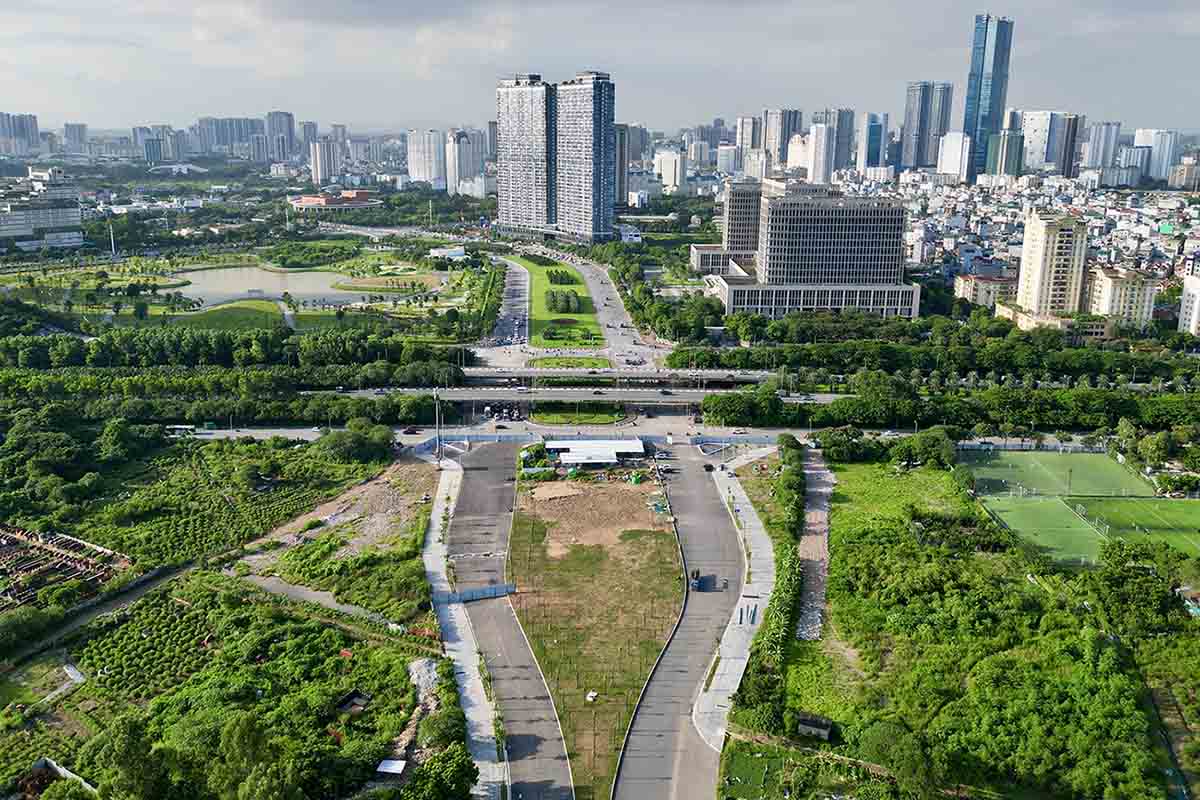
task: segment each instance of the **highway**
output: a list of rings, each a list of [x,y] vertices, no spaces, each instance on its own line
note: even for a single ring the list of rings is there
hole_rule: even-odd
[[[469,378],[512,378],[527,379],[552,377],[629,379],[634,380],[649,380],[663,382],[693,381],[711,381],[749,383],[757,383],[777,375],[774,371],[751,370],[692,369],[678,369],[647,367],[572,368],[479,366],[463,368],[463,372]]]
[[[739,392],[743,390],[733,388],[685,389],[562,387],[538,387],[533,389],[517,387],[466,386],[434,389],[412,387],[348,391],[343,394],[358,396],[375,396],[392,393],[409,394],[436,394],[442,399],[450,402],[467,401],[501,401],[511,403],[557,402],[612,402],[654,405],[684,405],[700,403],[706,396]],[[782,398],[785,402],[827,404],[848,395],[820,393],[808,395],[795,395]]]

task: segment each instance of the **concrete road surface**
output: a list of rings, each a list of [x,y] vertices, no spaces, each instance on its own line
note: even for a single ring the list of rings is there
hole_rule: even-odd
[[[554,706],[531,651],[507,598],[499,598],[467,603],[466,607],[491,677],[493,693],[503,716],[512,787],[511,800],[574,800],[570,770]],[[462,456],[463,484],[447,537],[449,555],[455,565],[458,589],[470,588],[502,582],[509,535],[514,487],[512,482],[519,445],[505,443],[478,446]]]
[[[717,642],[735,606],[742,577],[742,562],[737,534],[708,474],[702,468],[705,459],[692,447],[675,446],[680,472],[670,476],[667,487],[678,524],[687,572],[700,569],[701,590],[690,592],[681,622],[648,686],[634,717],[626,749],[619,768],[614,795],[621,800],[687,800],[716,797],[719,756],[701,737],[692,723],[692,705],[705,678]],[[721,591],[723,578],[728,578],[730,589]]]

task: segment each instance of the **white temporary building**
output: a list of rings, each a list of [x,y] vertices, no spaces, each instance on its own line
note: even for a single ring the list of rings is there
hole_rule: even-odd
[[[547,451],[558,455],[561,464],[569,466],[614,464],[623,459],[645,457],[645,447],[640,438],[626,440],[554,440],[546,441],[545,446]]]

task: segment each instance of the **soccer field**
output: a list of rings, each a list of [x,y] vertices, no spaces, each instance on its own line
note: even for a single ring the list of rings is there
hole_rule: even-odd
[[[1159,540],[1167,543],[1193,556],[1200,556],[1200,501],[1145,498],[1098,499],[1094,498],[1069,498],[1073,509],[1076,504],[1083,506],[1089,520],[1106,522],[1109,526],[1108,535],[1132,541]]]
[[[1106,455],[1091,453],[1061,453],[1049,451],[963,451],[958,460],[970,466],[976,478],[976,491],[981,495],[998,495],[1023,490],[1040,495],[1060,496],[1065,495],[1116,497],[1153,496],[1153,488]]]
[[[1097,562],[1104,539],[1096,530],[1076,514],[1062,499],[1055,497],[1026,497],[991,496],[984,499],[985,505],[1011,529],[1030,541],[1048,557],[1062,563],[1083,565]]]

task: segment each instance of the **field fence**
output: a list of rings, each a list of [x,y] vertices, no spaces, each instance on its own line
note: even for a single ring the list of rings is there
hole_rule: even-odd
[[[1111,529],[1110,523],[1102,516],[1098,514],[1089,516],[1085,507],[1081,504],[1075,504],[1072,510],[1085,522],[1091,527],[1103,538],[1108,539],[1110,535]]]

